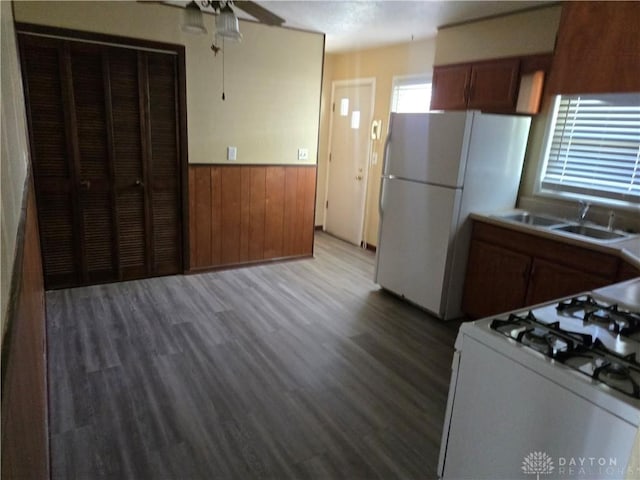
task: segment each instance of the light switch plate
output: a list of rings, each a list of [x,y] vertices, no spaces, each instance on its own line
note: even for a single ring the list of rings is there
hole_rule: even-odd
[[[227,160],[231,161],[235,161],[237,157],[237,147],[233,146],[228,146],[227,149]]]
[[[307,148],[299,148],[298,151],[298,160],[308,160],[309,153]]]

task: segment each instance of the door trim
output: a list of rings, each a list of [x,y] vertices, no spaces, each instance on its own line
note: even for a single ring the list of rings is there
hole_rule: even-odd
[[[329,124],[328,144],[326,161],[325,188],[324,196],[325,200],[325,204],[323,214],[322,229],[326,232],[327,208],[329,185],[331,163],[330,160],[333,132],[333,127],[335,96],[336,87],[363,86],[372,86],[371,101],[371,121],[375,118],[376,77],[363,77],[354,79],[340,80],[336,80],[332,81],[331,94],[331,110]],[[369,184],[369,173],[371,166],[372,142],[370,137],[367,146],[367,161],[365,171],[365,200],[362,213],[362,220],[360,228],[360,238],[358,243],[361,244],[365,236],[365,227],[367,223]],[[368,129],[372,125],[368,125]]]

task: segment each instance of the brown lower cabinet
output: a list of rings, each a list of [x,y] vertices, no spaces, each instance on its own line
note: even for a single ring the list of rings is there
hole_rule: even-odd
[[[474,222],[463,297],[463,313],[472,318],[480,318],[596,288],[639,275],[640,271],[620,260],[617,256],[481,222]]]
[[[139,50],[111,45],[32,35],[28,32],[20,32],[19,41],[25,90],[46,288],[59,288],[182,272],[181,160],[178,79],[178,57],[177,53]]]
[[[474,317],[482,317],[496,312],[516,309],[524,304],[527,296],[528,279],[532,261],[530,256],[516,252],[478,240],[472,240],[468,263],[463,304],[463,311],[468,315]]]

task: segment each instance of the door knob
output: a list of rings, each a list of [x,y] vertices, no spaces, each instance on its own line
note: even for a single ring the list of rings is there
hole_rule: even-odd
[[[361,181],[363,178],[363,176],[361,175],[357,175],[355,178],[356,180]]]

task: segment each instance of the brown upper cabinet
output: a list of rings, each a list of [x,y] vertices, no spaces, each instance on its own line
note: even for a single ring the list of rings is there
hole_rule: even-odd
[[[436,109],[453,109],[506,110],[515,108],[519,66],[519,59],[508,59],[485,62],[441,67],[434,67],[432,107]]]
[[[499,113],[519,113],[534,114],[538,111],[542,90],[544,74],[550,63],[550,55],[545,54],[526,57],[516,57],[452,65],[434,66],[431,108],[438,110],[460,110],[471,109]]]
[[[640,92],[640,35],[638,31],[640,23],[640,2],[595,2],[571,1],[563,4],[552,71],[549,81],[549,92],[556,94],[607,93],[616,92]]]

